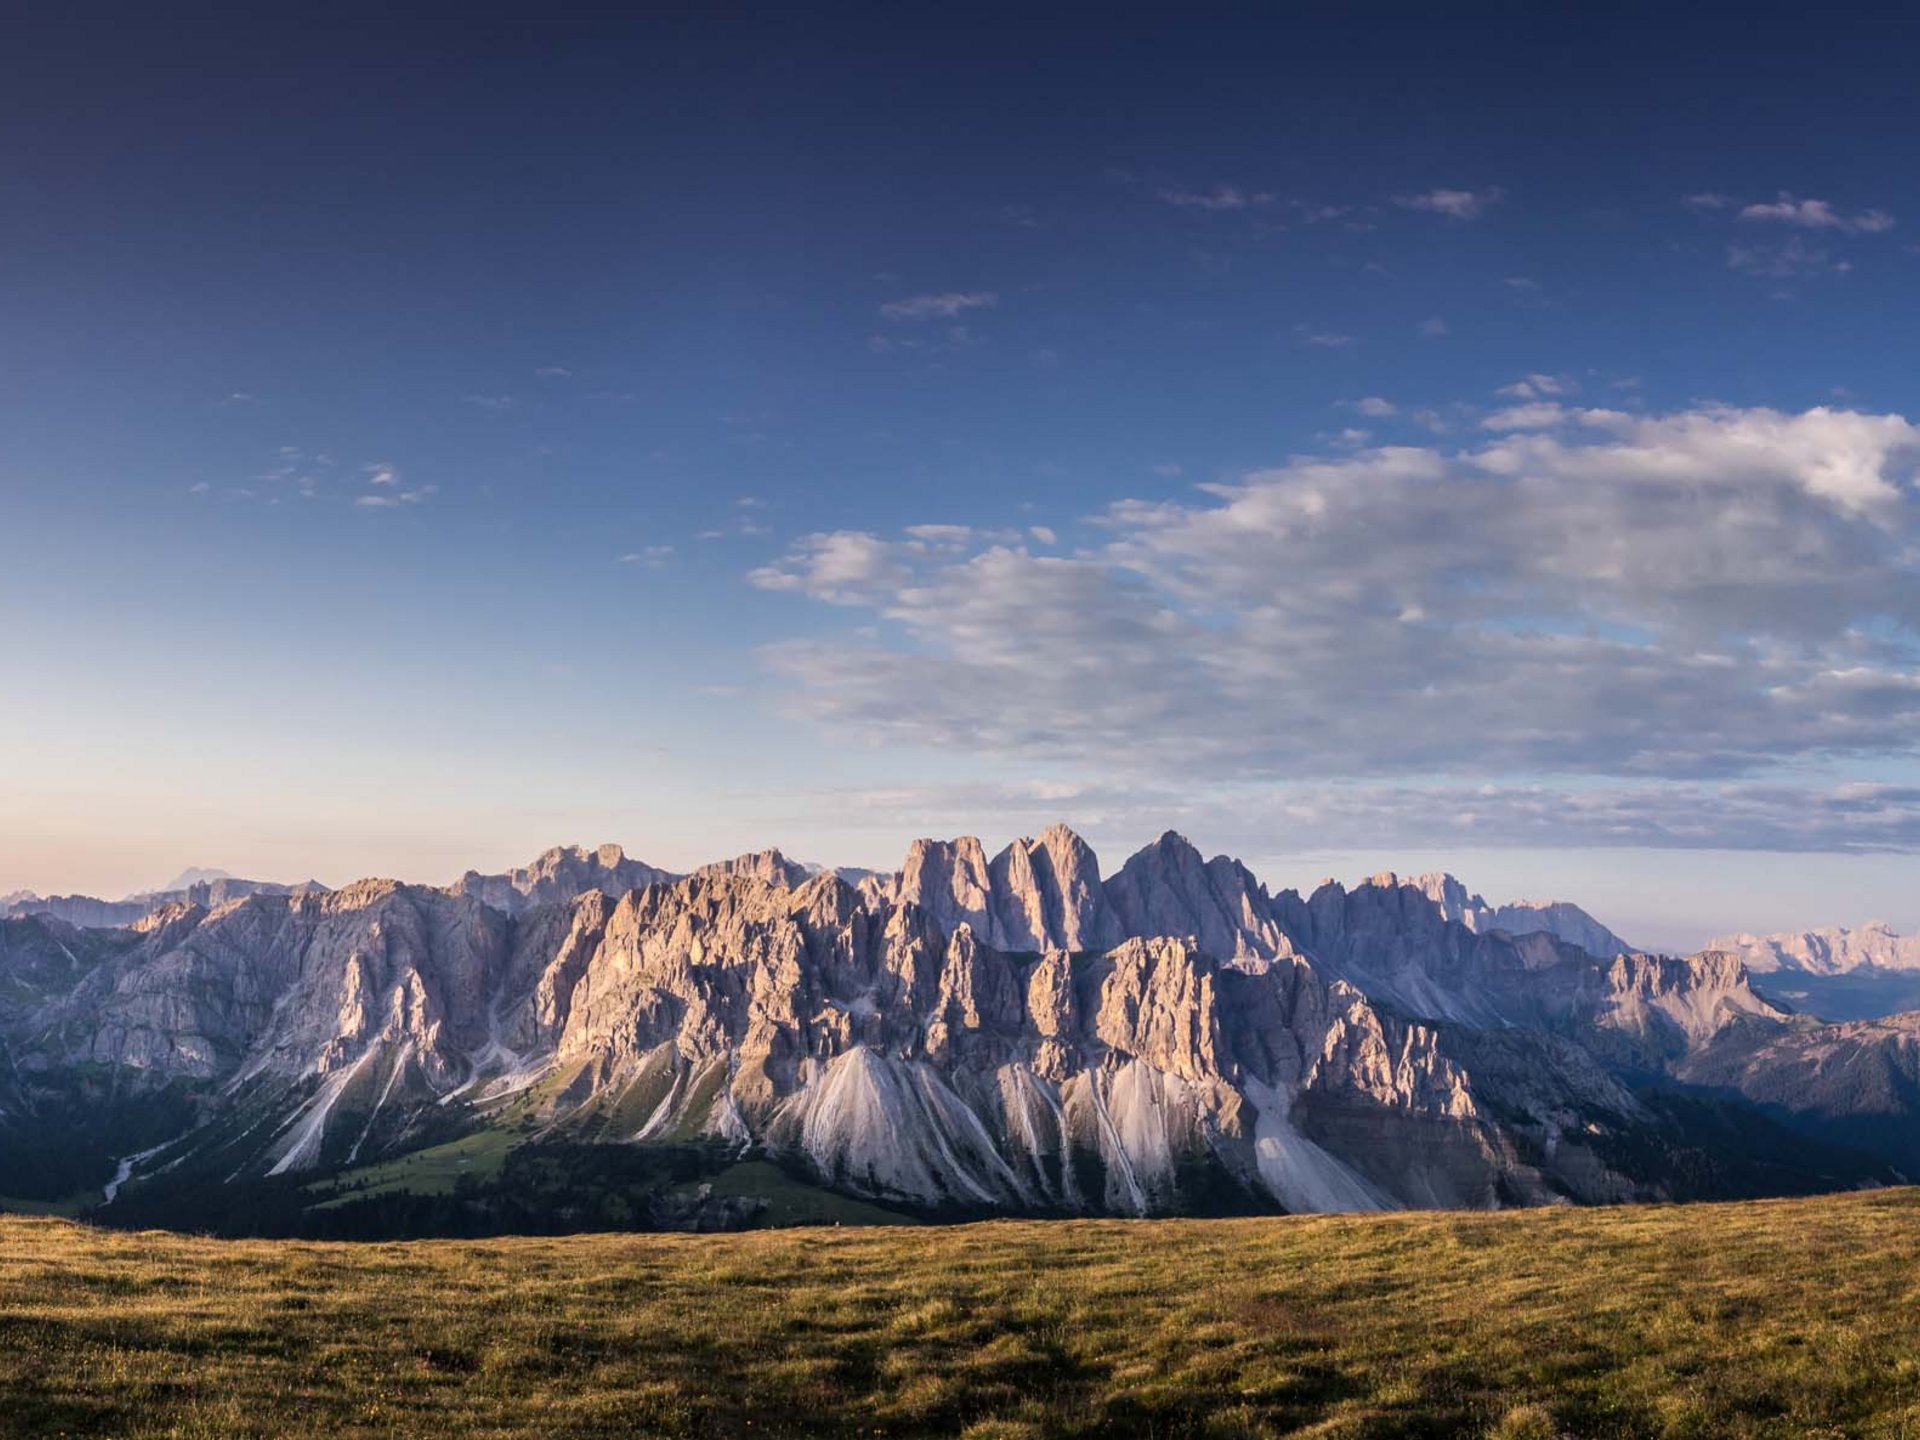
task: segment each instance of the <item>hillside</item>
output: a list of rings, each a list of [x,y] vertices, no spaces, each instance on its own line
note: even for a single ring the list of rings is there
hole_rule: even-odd
[[[1005,1222],[918,1230],[808,1229],[725,1236],[611,1235],[367,1246],[216,1240],[95,1230],[56,1220],[0,1218],[0,1434],[231,1435],[612,1435],[1279,1435],[1903,1435],[1920,1423],[1920,1190],[1730,1205],[1224,1220]]]

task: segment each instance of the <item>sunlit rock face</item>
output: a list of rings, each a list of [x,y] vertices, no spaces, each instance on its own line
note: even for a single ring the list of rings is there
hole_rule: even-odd
[[[629,890],[675,878],[668,872],[626,856],[619,845],[603,845],[591,851],[583,847],[554,847],[526,866],[489,876],[470,870],[450,888],[457,894],[467,895],[511,916],[533,906],[566,901],[585,891],[596,890],[616,898]]]
[[[118,931],[77,930],[44,918],[3,922],[0,1041],[19,1076],[102,1065],[138,1084],[190,1083],[237,1176],[334,1168],[521,1108],[533,1130],[632,1144],[696,1140],[783,1157],[835,1189],[939,1212],[1100,1213],[1511,1204],[1663,1195],[1660,1179],[1619,1159],[1667,1122],[1633,1088],[1649,1074],[1774,1096],[1827,1050],[1868,1057],[1905,1033],[1812,1031],[1754,994],[1738,955],[1593,954],[1543,928],[1515,934],[1446,876],[1271,895],[1243,865],[1166,834],[1105,877],[1086,842],[1061,825],[990,855],[975,838],[915,842],[898,872],[842,877],[764,850],[675,878],[616,849],[550,851],[525,868],[436,888],[369,879],[329,893],[253,895],[215,907],[177,903]]]

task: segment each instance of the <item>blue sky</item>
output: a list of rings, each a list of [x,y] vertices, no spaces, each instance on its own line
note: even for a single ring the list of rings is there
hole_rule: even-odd
[[[120,892],[193,864],[338,881],[369,870],[440,880],[563,841],[612,839],[667,865],[774,842],[812,859],[889,864],[914,834],[974,829],[996,842],[1060,816],[1083,826],[1112,863],[1170,823],[1281,883],[1446,865],[1495,898],[1553,890],[1674,947],[1732,928],[1920,918],[1914,463],[1911,336],[1920,330],[1914,21],[1887,11],[1785,12],[1307,7],[1189,12],[880,8],[798,13],[341,7],[301,23],[235,7],[95,7],[10,17],[0,52],[0,606],[9,661],[0,716],[0,888]]]

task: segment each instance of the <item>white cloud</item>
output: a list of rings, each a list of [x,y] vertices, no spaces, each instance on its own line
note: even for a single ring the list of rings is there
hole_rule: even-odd
[[[1350,335],[1336,332],[1316,330],[1304,324],[1294,326],[1295,333],[1301,343],[1317,347],[1339,349],[1351,348],[1357,344],[1356,338]]]
[[[1391,400],[1376,396],[1368,396],[1352,403],[1352,407],[1358,414],[1371,418],[1388,418],[1398,414],[1398,408]]]
[[[1425,338],[1438,338],[1447,336],[1450,332],[1446,322],[1442,317],[1434,316],[1421,321],[1416,327],[1417,334]]]
[[[1454,220],[1465,221],[1476,219],[1503,198],[1503,191],[1496,186],[1480,190],[1437,188],[1425,192],[1397,197],[1395,203],[1405,208],[1438,214]]]
[[[463,403],[491,411],[500,412],[513,408],[516,402],[512,396],[491,396],[480,394],[468,394],[461,397]]]
[[[790,641],[767,651],[800,713],[871,739],[1050,763],[1096,756],[1114,772],[1171,782],[1433,775],[1669,778],[1697,782],[1826,757],[1915,754],[1920,728],[1920,510],[1912,481],[1920,429],[1896,415],[1705,408],[1651,418],[1547,405],[1542,429],[1508,432],[1462,451],[1389,446],[1331,458],[1303,457],[1203,489],[1195,501],[1122,501],[1093,517],[1107,541],[1071,555],[1036,554],[1002,536],[945,526],[890,538],[851,530],[809,537],[753,576],[754,584],[843,606],[879,632]]]
[[[997,306],[999,298],[995,291],[976,291],[917,295],[885,303],[879,307],[883,317],[896,321],[916,321],[932,319],[950,319],[970,310]]]
[[[1057,544],[1057,534],[1051,527],[1040,525],[1033,525],[1028,527],[1028,535],[1039,544],[1050,546]]]
[[[354,500],[355,507],[375,509],[387,509],[423,503],[438,491],[436,486],[426,485],[413,490],[376,492],[361,495]]]
[[[1565,395],[1578,388],[1571,382],[1552,375],[1541,373],[1532,373],[1515,382],[1496,391],[1499,396],[1522,400]]]
[[[1728,248],[1728,267],[1732,270],[1765,278],[1782,279],[1830,273],[1843,268],[1835,265],[1825,249],[1809,245],[1802,237],[1795,236],[1781,244],[1731,244]]]
[[[648,569],[660,569],[675,555],[675,546],[665,544],[648,546],[640,550],[626,553],[619,556],[620,563],[641,566]]]
[[[1518,405],[1494,412],[1482,419],[1481,425],[1484,429],[1500,431],[1529,430],[1551,428],[1565,423],[1569,417],[1569,411],[1558,402],[1543,401]]]
[[[1896,225],[1893,217],[1879,210],[1866,210],[1849,215],[1840,213],[1827,200],[1798,198],[1786,191],[1780,191],[1775,201],[1745,205],[1739,212],[1739,220],[1779,223],[1805,229],[1838,231],[1844,233],[1883,233]]]
[[[558,366],[544,366],[536,369],[534,373],[537,377],[550,379],[571,378],[573,372],[566,368]]]
[[[397,486],[400,477],[398,469],[390,464],[380,462],[364,466],[363,470],[368,478],[368,483],[378,486]]]

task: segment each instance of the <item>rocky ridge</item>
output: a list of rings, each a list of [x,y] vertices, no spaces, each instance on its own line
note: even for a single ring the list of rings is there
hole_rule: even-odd
[[[159,1164],[207,1154],[234,1176],[328,1172],[518,1108],[552,1133],[642,1144],[690,1138],[805,1164],[824,1186],[935,1210],[1149,1213],[1207,1203],[1309,1209],[1524,1203],[1664,1194],[1657,1176],[1620,1166],[1617,1141],[1655,1123],[1622,1076],[1704,1074],[1729,1045],[1793,1044],[1803,1028],[1752,992],[1737,956],[1594,955],[1550,933],[1466,923],[1488,909],[1453,882],[1378,876],[1362,885],[1272,896],[1244,866],[1166,834],[1104,878],[1090,846],[1059,825],[989,856],[976,838],[916,841],[898,873],[844,878],[762,851],[676,878],[609,847],[557,849],[504,876],[467,875],[446,889],[370,879],[327,893],[254,895],[216,905],[179,901],[118,932],[21,930],[0,965],[37,978],[0,1007],[0,1041],[16,1074],[50,1077],[87,1067],[195,1089],[202,1120]]]

